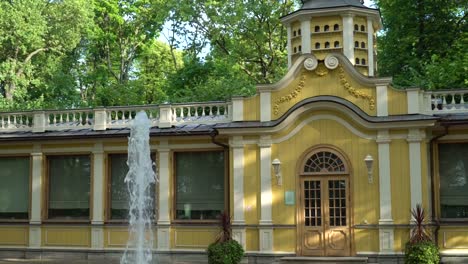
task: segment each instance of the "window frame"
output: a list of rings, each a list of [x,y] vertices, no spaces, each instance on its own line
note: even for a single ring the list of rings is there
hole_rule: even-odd
[[[468,216],[463,218],[441,218],[442,213],[441,202],[440,198],[441,190],[441,179],[439,163],[439,145],[442,144],[458,144],[456,143],[468,144],[468,139],[466,140],[445,140],[433,142],[433,149],[432,160],[434,169],[433,174],[433,181],[432,191],[433,189],[435,215],[438,220],[442,223],[451,224],[466,224],[468,221]]]
[[[45,223],[75,223],[90,224],[93,217],[93,205],[94,195],[93,191],[94,187],[94,154],[91,152],[66,152],[64,153],[44,153],[43,165],[44,169],[43,182],[43,197],[42,220]],[[50,195],[49,191],[50,187],[50,168],[49,157],[54,157],[56,156],[88,156],[90,159],[90,176],[89,215],[88,219],[79,219],[75,218],[65,219],[50,219],[48,213],[49,209]]]
[[[112,190],[112,179],[111,168],[112,164],[111,157],[113,155],[127,155],[128,158],[128,152],[118,151],[114,152],[105,152],[105,164],[106,172],[105,174],[106,190],[104,218],[106,224],[128,224],[129,221],[126,219],[111,219],[112,200],[111,196]],[[155,205],[153,209],[155,214],[155,219],[153,220],[154,224],[158,219],[158,212],[159,203],[158,205],[159,200],[157,196],[159,193],[159,184],[155,181],[155,196],[153,197]],[[158,165],[157,152],[151,152],[150,154],[152,159],[156,164],[157,168],[159,168]]]
[[[227,212],[230,216],[230,197],[229,168],[229,164],[230,158],[228,149],[212,148],[207,148],[205,149],[193,149],[173,150],[171,151],[172,165],[172,193],[171,198],[172,202],[171,217],[171,222],[181,224],[185,223],[200,224],[211,224],[220,222],[218,219],[206,219],[202,220],[188,219],[176,219],[177,201],[177,173],[176,168],[177,164],[176,159],[176,153],[193,152],[223,152],[224,154],[224,212]]]
[[[1,218],[0,216],[0,223],[29,223],[29,222],[31,218],[31,213],[32,193],[32,167],[33,163],[32,160],[32,156],[27,154],[2,154],[1,153],[0,158],[28,158],[29,160],[29,178],[28,176],[29,181],[29,185],[28,192],[29,190],[28,201],[28,207],[27,214],[28,212],[28,217],[24,219],[13,219]]]

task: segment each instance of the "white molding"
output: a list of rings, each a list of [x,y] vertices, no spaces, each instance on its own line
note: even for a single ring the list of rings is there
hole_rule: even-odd
[[[357,136],[361,138],[371,140],[375,140],[377,136],[368,134],[361,132],[351,124],[345,120],[337,116],[329,114],[318,114],[320,115],[315,115],[308,118],[304,120],[285,136],[275,139],[273,139],[273,143],[277,144],[288,140],[298,133],[305,126],[312,122],[322,120],[331,120],[337,122],[346,128],[352,133]]]
[[[291,30],[292,32],[291,25],[292,24],[289,24],[286,26],[287,30],[287,49],[288,65],[288,69],[290,69],[292,65],[292,40],[291,42],[292,35]]]
[[[91,229],[91,247],[94,249],[103,249],[104,247],[104,230],[102,226],[93,226]]]
[[[238,136],[233,137],[232,149],[233,155],[233,199],[234,211],[233,224],[240,225],[245,224],[244,209],[244,150],[243,145],[238,142],[242,142],[242,137]]]
[[[85,152],[89,153],[93,151],[93,148],[91,147],[68,147],[64,148],[54,147],[52,148],[43,148],[43,152],[46,153],[68,153],[72,152],[77,153],[83,153]]]
[[[450,135],[446,135],[438,139],[438,141],[442,141],[459,140],[468,140],[468,134],[454,134]]]
[[[368,76],[372,78],[375,74],[375,70],[374,53],[374,44],[373,40],[374,30],[373,26],[372,19],[371,17],[367,17],[367,21],[368,41]]]
[[[271,92],[269,91],[263,91],[261,92],[260,93],[260,121],[263,122],[271,121]]]
[[[100,225],[104,223],[104,188],[105,184],[104,169],[104,155],[103,146],[102,142],[99,142],[94,145],[93,154],[93,177],[92,181],[93,183],[92,204],[93,208],[92,217],[92,224],[98,224]]]
[[[158,227],[157,230],[157,249],[160,250],[169,250],[170,248],[170,227]]]
[[[377,143],[378,143],[378,165],[377,163],[379,174],[379,181],[380,203],[380,219],[392,220],[391,185],[391,175],[390,152],[390,141],[389,134],[388,130],[383,130],[379,131]]]
[[[41,204],[42,198],[42,193],[43,187],[42,176],[44,156],[42,152],[31,153],[32,161],[32,169],[31,192],[31,211],[30,224],[40,224],[41,222],[42,202]],[[35,149],[37,151],[41,151],[39,150]]]
[[[273,252],[273,228],[259,228],[259,241],[260,251],[263,252]]]
[[[423,137],[418,129],[410,129],[408,134],[409,154],[410,162],[409,160],[410,171],[411,208],[415,208],[417,204],[422,204],[422,173],[421,150],[421,144]]]
[[[394,253],[394,229],[392,228],[382,228],[380,229],[379,230],[379,251],[380,249],[379,255],[382,254]]]
[[[406,90],[407,96],[407,100],[408,114],[419,114],[421,109],[420,106],[419,98],[420,89],[408,89]]]
[[[29,226],[29,247],[32,248],[40,248],[42,240],[41,239],[41,226],[37,225],[31,225],[33,226]]]
[[[376,86],[377,102],[377,116],[388,116],[388,86],[386,85],[378,85]]]
[[[354,38],[353,19],[353,15],[349,14],[344,14],[342,15],[343,25],[343,50],[344,54],[353,65],[355,64],[354,47]]]
[[[233,97],[231,98],[232,104],[232,121],[243,121],[244,119],[243,115],[244,113],[244,98],[240,97]]]
[[[170,178],[170,165],[169,154],[170,150],[169,145],[167,140],[162,140],[158,146],[159,170],[158,169],[159,175],[159,202],[158,219],[157,223],[160,225],[166,225],[170,224],[170,213],[169,211],[171,198],[170,195],[170,184],[169,186]]]
[[[311,22],[309,16],[301,21],[301,36],[302,48],[302,52],[303,54],[307,54],[311,53],[311,37],[310,26]]]
[[[260,225],[272,225],[272,188],[271,165],[271,136],[262,136],[259,143],[260,153],[260,196],[261,208]]]
[[[234,226],[232,228],[232,233],[233,239],[237,241],[243,248],[245,251],[246,249],[246,229],[242,227],[238,227]]]

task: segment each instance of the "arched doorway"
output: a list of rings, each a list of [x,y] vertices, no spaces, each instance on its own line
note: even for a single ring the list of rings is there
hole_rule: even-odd
[[[298,167],[298,221],[297,225],[298,237],[298,254],[305,256],[349,256],[351,252],[350,223],[350,166],[345,157],[336,147],[328,146],[323,146],[315,147],[308,151],[299,162]]]

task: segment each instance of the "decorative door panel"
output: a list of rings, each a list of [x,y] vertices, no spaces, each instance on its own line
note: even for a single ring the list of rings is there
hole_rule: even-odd
[[[304,254],[311,255],[322,255],[325,248],[324,240],[323,219],[322,194],[321,187],[322,185],[320,180],[304,180],[302,186],[303,186],[302,193],[303,200],[302,201],[303,207],[302,211],[303,221],[303,237],[302,241]]]

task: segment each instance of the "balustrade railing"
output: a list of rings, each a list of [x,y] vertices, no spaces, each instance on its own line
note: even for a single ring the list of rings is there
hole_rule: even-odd
[[[39,132],[59,130],[74,130],[85,129],[102,130],[116,128],[126,128],[130,127],[131,122],[139,111],[145,111],[150,119],[153,126],[157,126],[161,128],[165,128],[181,124],[190,123],[209,124],[230,122],[232,119],[232,106],[231,102],[209,102],[207,103],[177,104],[171,105],[167,104],[159,105],[116,107],[88,109],[51,110],[43,111],[8,112],[0,113],[0,132],[30,131],[35,132]]]
[[[441,90],[439,91],[429,91],[425,92],[425,98],[426,111],[435,114],[460,113],[468,113],[468,90]]]

